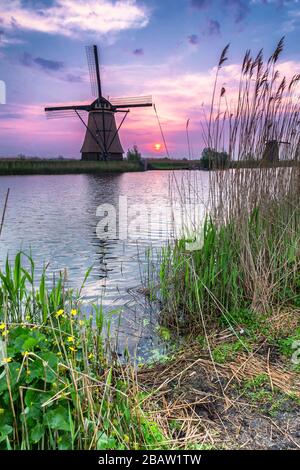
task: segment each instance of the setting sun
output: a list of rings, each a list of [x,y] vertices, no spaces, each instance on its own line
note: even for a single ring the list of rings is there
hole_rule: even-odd
[[[155,145],[154,143],[154,148],[156,151],[160,151],[162,146],[160,143],[156,143]]]

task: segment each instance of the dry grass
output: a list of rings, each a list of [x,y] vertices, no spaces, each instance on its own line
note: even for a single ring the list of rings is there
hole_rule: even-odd
[[[214,151],[227,152],[235,163],[235,169],[210,171],[209,176],[209,201],[207,205],[205,224],[198,226],[204,207],[199,198],[199,188],[195,188],[187,181],[189,190],[178,199],[186,202],[186,194],[191,200],[198,201],[198,210],[196,214],[193,234],[187,234],[166,252],[162,265],[161,273],[162,295],[166,305],[161,319],[165,325],[176,328],[178,332],[193,332],[203,329],[222,316],[227,316],[229,325],[232,314],[244,310],[250,310],[254,315],[267,312],[283,305],[295,308],[300,304],[299,276],[300,262],[300,166],[277,168],[275,154],[273,164],[245,169],[242,163],[251,159],[262,162],[266,141],[287,141],[290,145],[284,145],[280,153],[282,161],[289,159],[298,160],[299,146],[300,99],[298,87],[300,75],[295,75],[290,83],[278,73],[277,63],[284,44],[282,40],[269,59],[264,62],[262,52],[253,58],[248,50],[243,61],[237,99],[230,106],[226,96],[226,91],[222,85],[218,98],[218,74],[227,56],[227,48],[221,54],[212,100],[210,116],[207,120],[208,127],[204,132],[207,146]],[[186,240],[194,238],[204,241],[197,249],[187,252]],[[178,185],[179,194],[182,186]]]
[[[150,398],[144,404],[160,427],[165,430],[165,434],[170,436],[168,442],[173,442],[175,446],[185,448],[191,443],[219,448],[239,448],[245,446],[252,448],[265,448],[269,445],[260,445],[258,440],[260,431],[268,432],[268,426],[272,420],[270,431],[277,431],[279,443],[282,443],[282,434],[287,440],[291,448],[300,448],[300,439],[294,436],[294,431],[289,432],[285,428],[289,420],[288,415],[285,424],[270,416],[261,409],[261,404],[254,403],[236,392],[236,386],[253,379],[262,374],[268,375],[272,389],[286,396],[300,397],[299,386],[299,376],[295,373],[286,371],[283,366],[270,364],[268,356],[260,357],[259,352],[249,355],[241,354],[234,361],[227,364],[216,364],[198,348],[194,347],[183,353],[173,362],[167,365],[158,365],[152,370],[143,370],[138,373],[138,380],[140,387],[151,390]],[[256,434],[250,433],[250,429],[243,430],[243,436],[239,439],[237,435],[237,429],[246,420],[261,420],[261,424]],[[171,422],[177,422],[176,432],[172,432]],[[296,411],[292,411],[290,418],[294,417]],[[296,412],[299,416],[299,406]]]
[[[265,336],[260,334],[250,352],[241,351],[233,358],[223,363],[217,363],[207,349],[195,342],[177,354],[174,359],[165,364],[157,364],[151,368],[145,366],[137,374],[137,381],[140,388],[147,391],[148,395],[143,405],[164,431],[170,445],[185,448],[192,444],[205,448],[283,448],[300,448],[300,442],[298,429],[300,425],[299,411],[300,407],[300,378],[298,373],[291,370],[290,363],[273,349]],[[279,338],[292,333],[299,318],[299,310],[293,311],[278,311],[266,320],[266,327]],[[211,350],[226,342],[234,341],[236,337],[230,329],[211,331],[208,338]],[[260,377],[264,378],[264,385],[255,384]],[[254,389],[248,386],[253,382]]]

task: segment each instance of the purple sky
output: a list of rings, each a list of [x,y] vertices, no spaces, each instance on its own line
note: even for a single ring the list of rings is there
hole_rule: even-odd
[[[203,111],[209,103],[216,63],[223,47],[230,42],[229,59],[220,76],[220,85],[234,91],[238,78],[240,64],[245,50],[249,48],[255,53],[263,47],[268,56],[282,35],[286,36],[286,45],[280,67],[282,74],[300,73],[299,33],[300,29],[300,4],[298,0],[117,0],[0,0],[0,79],[6,84],[6,104],[0,104],[0,156],[11,156],[20,154],[56,157],[60,155],[78,158],[85,130],[77,118],[47,121],[43,111],[44,106],[59,103],[77,103],[91,101],[89,78],[84,46],[95,43],[101,48],[101,69],[104,95],[112,97],[143,95],[152,95],[162,123],[170,153],[174,157],[187,157],[186,122],[190,118],[190,134],[194,158],[198,157],[203,147],[202,137]],[[154,145],[162,141],[154,110],[146,108],[132,110],[121,132],[124,149],[138,144],[144,156],[164,156],[164,150],[156,151]]]

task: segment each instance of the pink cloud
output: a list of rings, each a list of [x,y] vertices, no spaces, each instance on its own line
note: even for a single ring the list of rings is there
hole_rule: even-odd
[[[199,156],[204,144],[202,136],[202,126],[205,125],[203,114],[208,112],[216,69],[198,73],[186,72],[176,75],[170,73],[170,64],[150,66],[139,64],[127,66],[111,66],[104,69],[104,83],[109,83],[111,90],[115,96],[125,95],[129,96],[151,94],[156,105],[170,152],[173,156],[180,157],[187,156],[187,148],[185,128],[187,119],[191,119],[189,129],[191,142],[195,156]],[[18,147],[19,152],[25,153],[29,151],[43,156],[60,154],[78,158],[85,130],[77,118],[57,120],[47,120],[44,114],[44,105],[0,107],[0,115],[14,113],[17,108],[22,116],[17,119],[1,118],[1,136],[4,147],[16,146],[16,140],[21,143]],[[141,108],[131,110],[120,132],[123,145],[125,151],[136,143],[144,155],[151,155],[162,156],[164,152],[156,153],[153,147],[156,142],[162,143],[162,139],[154,110],[150,108]],[[227,65],[220,70],[218,94],[222,86],[226,89],[226,99],[230,106],[234,107],[237,99],[237,93],[240,74],[240,64]],[[281,79],[285,74],[289,81],[293,75],[300,71],[300,62],[286,61],[278,64]],[[44,103],[48,105],[81,103],[75,99],[68,103]],[[221,101],[221,109],[226,104]]]
[[[15,26],[21,29],[53,34],[59,34],[67,36],[79,36],[83,33],[97,33],[104,34],[116,32],[133,28],[144,28],[148,23],[150,15],[149,9],[144,6],[139,6],[135,0],[118,0],[114,2],[110,0],[74,0],[55,0],[51,6],[43,6],[33,8],[29,5],[24,4],[21,0],[11,0],[8,2],[4,2],[6,6],[0,7],[0,15],[3,16],[3,26],[9,29]]]

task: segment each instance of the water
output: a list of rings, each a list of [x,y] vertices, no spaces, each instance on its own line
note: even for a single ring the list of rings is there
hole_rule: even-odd
[[[149,172],[97,175],[66,175],[4,176],[0,177],[0,203],[4,202],[6,191],[10,187],[10,194],[0,246],[0,262],[2,266],[8,253],[10,260],[21,249],[26,252],[31,251],[37,267],[41,271],[44,264],[48,264],[47,272],[51,275],[59,270],[67,269],[69,286],[80,287],[87,269],[93,267],[84,291],[85,301],[102,302],[106,312],[117,309],[118,323],[120,314],[120,326],[118,330],[118,341],[120,352],[126,346],[144,356],[157,347],[157,338],[155,331],[157,307],[149,304],[146,297],[137,290],[143,281],[147,280],[147,269],[146,254],[150,247],[155,256],[156,250],[163,245],[172,232],[172,221],[165,209],[170,207],[170,187],[176,187],[183,177],[190,173],[199,181],[198,187],[207,193],[208,175],[202,172],[176,172],[176,185],[172,179],[172,171],[150,171]],[[126,221],[121,222],[122,240],[118,239],[119,233],[110,233],[107,240],[97,234],[97,224],[102,220],[96,208],[103,204],[110,204],[116,208],[117,222],[116,229],[120,230],[120,220],[118,211],[120,195],[128,205],[129,238],[124,231],[127,226]],[[163,214],[159,217],[153,213],[161,209]]]

